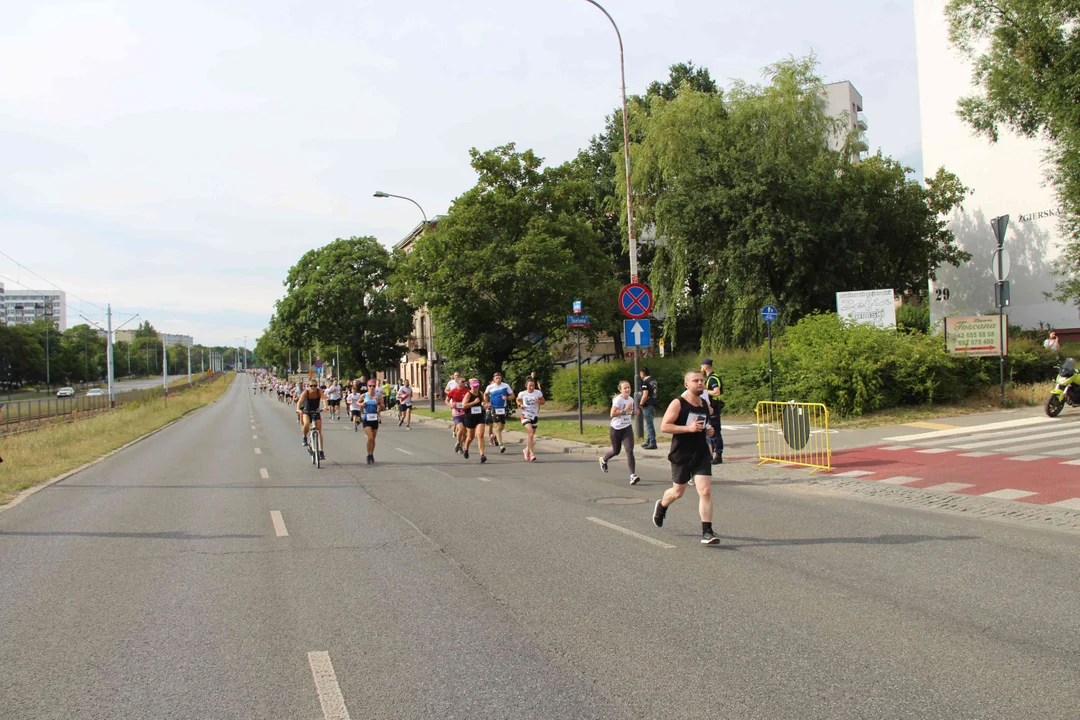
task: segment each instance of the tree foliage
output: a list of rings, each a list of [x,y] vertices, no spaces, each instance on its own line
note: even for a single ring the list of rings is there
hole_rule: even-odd
[[[1069,239],[1059,271],[1065,278],[1057,289],[1058,300],[1080,302],[1080,111],[1080,4],[1072,0],[951,0],[946,9],[951,43],[973,61],[972,80],[978,91],[959,101],[959,115],[978,133],[996,142],[1002,126],[1020,136],[1045,138],[1051,145],[1046,157],[1047,173],[1057,193],[1061,209],[1061,223]]]
[[[365,374],[395,366],[406,351],[402,341],[409,334],[412,324],[412,307],[388,285],[394,263],[390,252],[372,236],[338,239],[322,248],[309,251],[289,270],[285,283],[287,294],[277,305],[277,340],[285,343],[287,347],[310,347],[315,344],[331,349],[338,347]]]
[[[679,316],[700,314],[704,347],[728,347],[745,332],[745,323],[756,322],[756,309],[768,303],[780,305],[793,321],[812,311],[834,308],[836,291],[889,287],[899,292],[922,292],[937,265],[967,260],[947,226],[945,215],[960,203],[966,191],[956,177],[941,169],[924,187],[907,177],[904,166],[881,155],[854,163],[858,140],[854,133],[844,136],[840,121],[825,115],[822,84],[812,58],[781,62],[767,69],[768,84],[759,86],[736,82],[727,98],[683,85],[669,101],[661,93],[648,98],[649,112],[633,116],[641,141],[634,149],[633,180],[642,222],[654,222],[660,242],[649,278],[662,309],[668,312],[663,331],[670,339]],[[842,148],[830,149],[829,137],[842,137]]]
[[[587,312],[601,316],[613,316],[617,280],[601,249],[599,234],[579,212],[584,192],[571,167],[542,168],[542,160],[530,150],[518,152],[512,143],[487,151],[471,150],[471,163],[478,175],[477,185],[459,197],[435,229],[418,238],[400,279],[411,301],[428,306],[434,318],[437,349],[456,363],[485,374],[497,369],[512,370],[512,365],[534,363],[537,368],[551,363],[547,347],[566,336],[565,318],[574,300],[582,300]]]

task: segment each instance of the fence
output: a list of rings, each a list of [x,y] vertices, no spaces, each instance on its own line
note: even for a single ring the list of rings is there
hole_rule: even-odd
[[[828,421],[829,413],[825,405],[817,403],[797,403],[792,401],[787,403],[779,402],[759,402],[756,407],[759,463],[773,462],[827,471],[831,470],[831,451]]]
[[[61,398],[44,398],[3,403],[0,413],[0,436],[22,432],[58,422],[69,422],[111,410],[107,393],[102,395]],[[114,393],[114,408],[163,397],[165,393],[161,387]],[[191,387],[199,386],[221,375],[221,374],[193,376]],[[181,392],[189,387],[185,380],[170,387],[170,394]]]

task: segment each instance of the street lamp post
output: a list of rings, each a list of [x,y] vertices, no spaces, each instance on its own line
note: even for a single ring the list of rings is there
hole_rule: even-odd
[[[435,412],[435,356],[433,348],[434,329],[430,312],[428,312],[427,324],[428,328],[427,355],[427,359],[429,371],[429,394],[430,411]],[[418,202],[408,197],[386,193],[382,191],[376,191],[373,197],[380,198],[386,198],[388,197],[406,200],[413,203],[421,211],[424,221],[424,228],[428,227],[428,220],[425,212]]]

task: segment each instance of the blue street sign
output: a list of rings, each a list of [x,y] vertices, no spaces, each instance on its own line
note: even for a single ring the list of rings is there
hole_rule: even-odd
[[[632,319],[630,320],[624,320],[624,330],[623,334],[625,347],[651,347],[651,333],[649,320],[640,320]]]
[[[771,323],[778,319],[778,309],[774,306],[768,305],[762,308],[761,313],[762,319],[767,323]]]
[[[582,311],[582,301],[576,299],[573,303],[573,314],[580,314]]]
[[[567,315],[567,328],[588,328],[590,324],[588,315]]]

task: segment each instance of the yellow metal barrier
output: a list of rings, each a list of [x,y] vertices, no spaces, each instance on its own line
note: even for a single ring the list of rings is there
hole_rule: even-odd
[[[831,470],[831,453],[828,422],[829,414],[825,405],[817,403],[775,402],[759,402],[756,407],[759,465],[769,462],[774,462],[812,468],[816,470]]]

